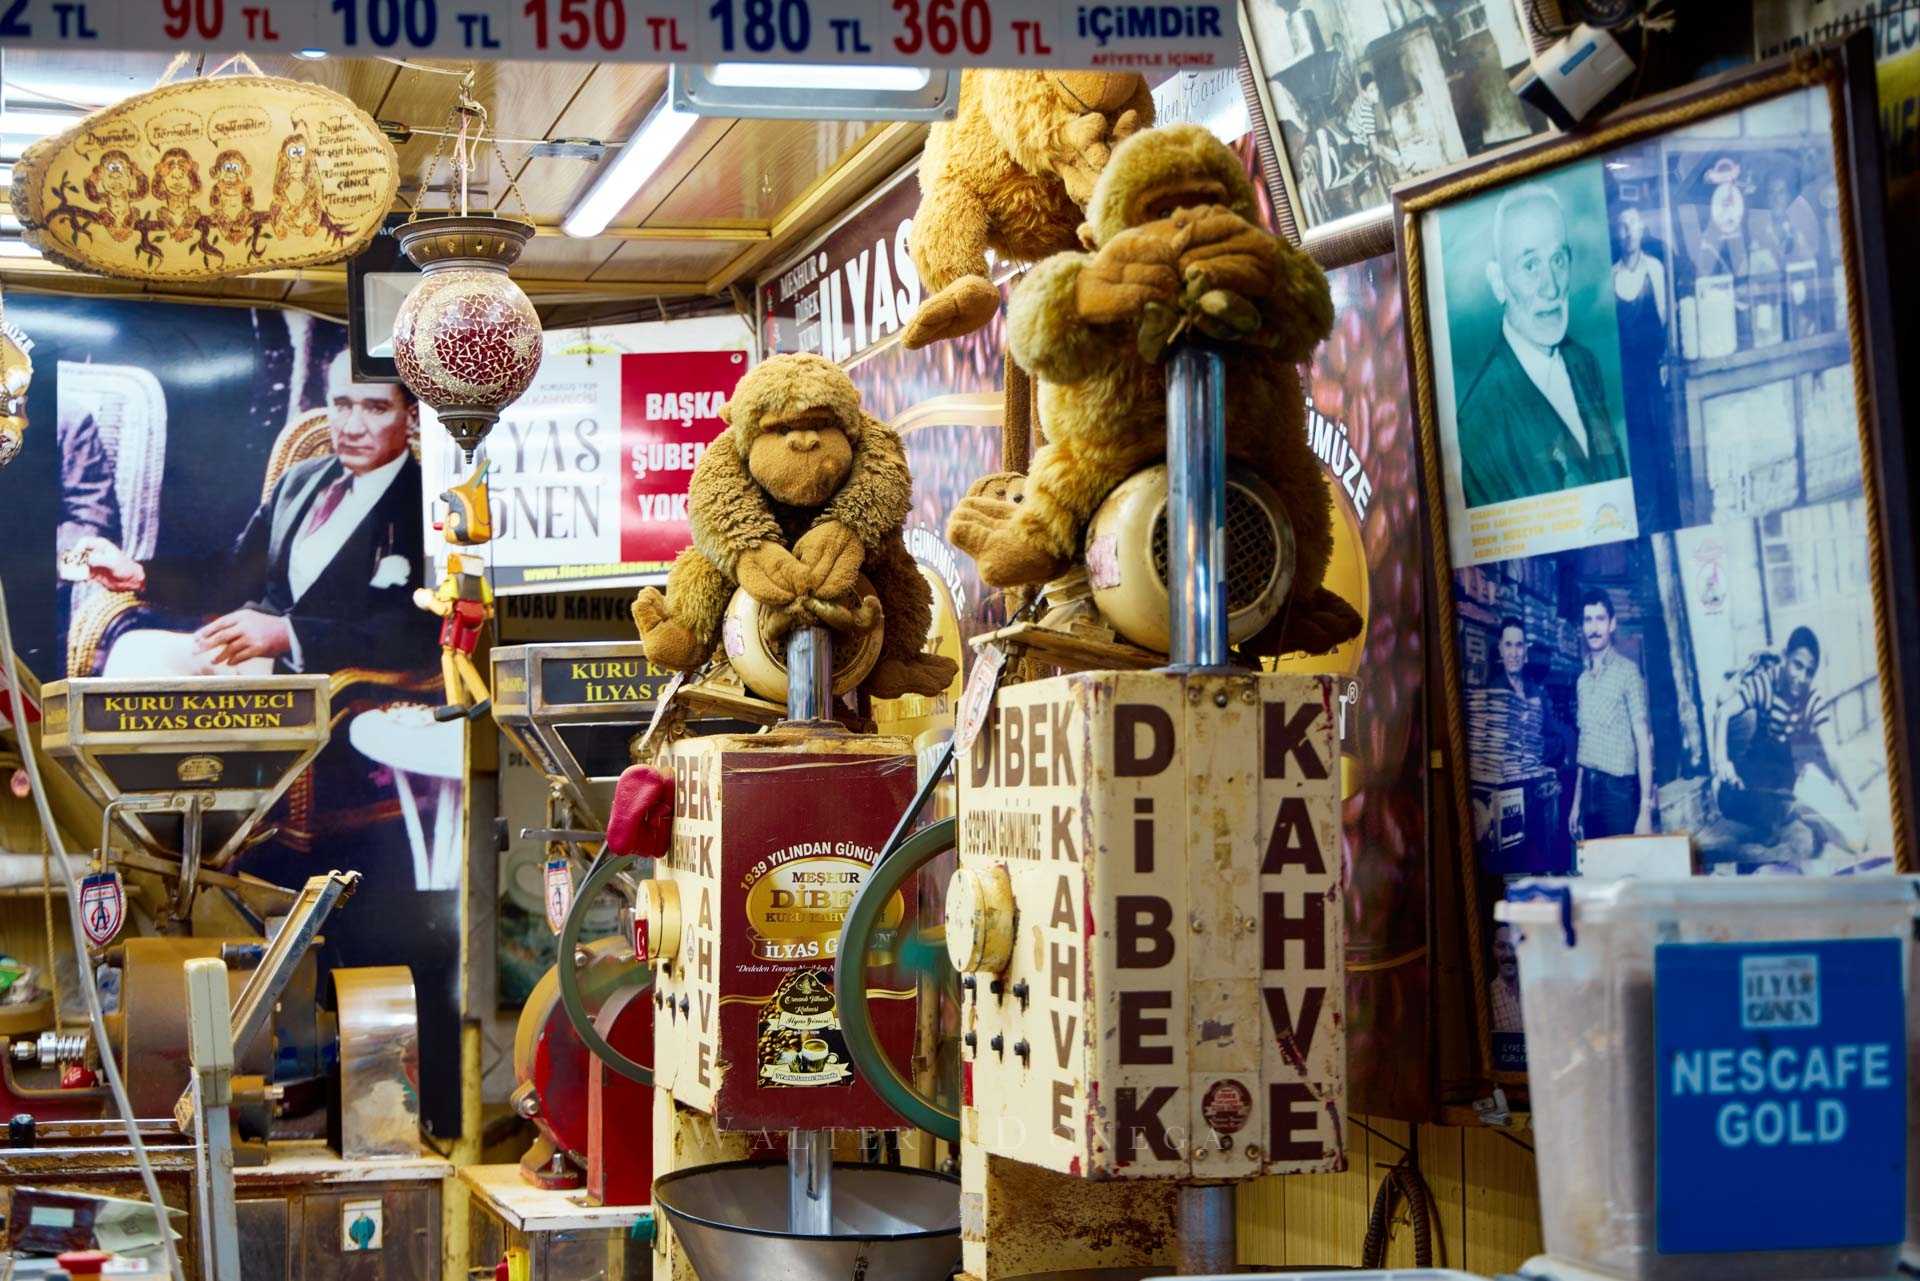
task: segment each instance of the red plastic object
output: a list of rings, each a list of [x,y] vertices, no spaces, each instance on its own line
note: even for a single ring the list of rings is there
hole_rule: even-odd
[[[652,858],[663,857],[668,850],[673,812],[673,780],[670,776],[650,767],[636,765],[624,770],[617,784],[606,833],[608,848],[613,854]]]
[[[76,1281],[92,1281],[100,1276],[105,1264],[112,1256],[104,1251],[92,1250],[63,1253],[57,1256],[57,1264]]]

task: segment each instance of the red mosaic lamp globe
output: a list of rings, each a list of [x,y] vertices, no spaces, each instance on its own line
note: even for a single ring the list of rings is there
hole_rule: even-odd
[[[507,273],[535,229],[527,223],[493,216],[449,216],[421,218],[397,229],[400,248],[424,273],[397,313],[393,338],[396,366],[404,384],[435,413],[469,458],[500,416],[531,384],[543,356],[540,319],[527,297]]]

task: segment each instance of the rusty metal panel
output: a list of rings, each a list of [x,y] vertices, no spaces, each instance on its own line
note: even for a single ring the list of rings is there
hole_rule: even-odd
[[[975,1038],[962,1063],[967,1100],[975,1104],[966,1138],[997,1154],[1062,1171],[1083,1172],[1088,1154],[1087,1082],[1094,1031],[1089,1013],[1090,971],[1084,925],[1088,918],[1086,855],[1095,839],[1094,812],[1084,793],[1090,762],[1088,689],[1060,679],[1011,685],[1000,692],[988,729],[975,740],[964,775],[960,816],[960,847],[962,867],[1004,868],[1017,906],[1011,964],[1002,976],[977,975],[977,987],[963,1009],[964,1030]],[[1014,1051],[1023,1041],[1030,1049],[1024,1058]]]
[[[1263,676],[1260,758],[1261,910],[1261,984],[1267,1032],[1263,1078],[1269,1170],[1276,1173],[1323,1172],[1345,1168],[1346,1112],[1345,924],[1339,750],[1331,683],[1322,678]]]
[[[1015,942],[1004,969],[979,974],[966,1008],[967,1139],[1002,1157],[1081,1177],[1243,1179],[1269,1173],[1338,1168],[1345,1075],[1341,943],[1338,759],[1329,686],[1323,678],[1275,674],[1193,675],[1130,672],[1074,674],[1005,688],[968,758],[960,808],[960,865],[1010,886]]]
[[[1187,803],[1186,828],[1188,911],[1184,923],[1187,930],[1186,977],[1189,1001],[1184,1031],[1190,1055],[1185,1126],[1194,1173],[1213,1179],[1242,1179],[1262,1173],[1264,1156],[1253,1104],[1262,1076],[1265,1038],[1261,1007],[1258,925],[1260,846],[1247,837],[1258,830],[1260,696],[1258,679],[1250,676],[1186,678],[1182,726]]]
[[[1187,753],[1200,746],[1186,719],[1186,681],[1154,672],[1126,672],[1071,678],[1076,700],[1086,705],[1090,753],[1085,802],[1095,828],[1091,854],[1084,864],[1091,889],[1086,928],[1086,1009],[1097,1057],[1087,1089],[1092,1147],[1086,1171],[1142,1177],[1179,1177],[1189,1173],[1193,1152],[1186,1125],[1192,1052],[1186,1024],[1193,996],[1188,970],[1196,939],[1188,930],[1203,898],[1190,898],[1189,829],[1208,809],[1207,797],[1188,798]]]
[[[1176,1186],[1170,1182],[1137,1180],[1093,1182],[988,1154],[971,1143],[961,1145],[963,1278],[990,1281],[1087,1268],[1166,1267],[1174,1262]],[[973,1112],[963,1109],[963,1126]]]
[[[284,1197],[240,1199],[235,1205],[242,1281],[289,1281],[291,1261],[289,1200]]]

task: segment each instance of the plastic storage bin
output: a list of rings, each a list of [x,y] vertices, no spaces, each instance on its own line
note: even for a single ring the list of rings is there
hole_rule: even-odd
[[[1654,948],[1659,943],[1723,943],[1898,937],[1914,972],[1913,924],[1920,909],[1920,880],[1908,877],[1852,877],[1523,882],[1570,895],[1570,900],[1506,901],[1496,906],[1496,917],[1516,928],[1545,1243],[1553,1258],[1611,1276],[1643,1281],[1816,1281],[1890,1276],[1898,1263],[1900,1247],[1724,1253],[1661,1254],[1657,1249],[1655,1116],[1657,1079],[1654,1016]],[[1909,1077],[1915,1075],[1917,989],[1910,979],[1907,990]],[[1909,1107],[1909,1182],[1920,1159],[1920,1124]]]

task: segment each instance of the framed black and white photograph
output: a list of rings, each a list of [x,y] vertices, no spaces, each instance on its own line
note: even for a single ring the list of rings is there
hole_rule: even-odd
[[[1901,686],[1919,674],[1920,613],[1911,557],[1910,487],[1892,348],[1878,152],[1852,143],[1874,134],[1871,45],[1856,42],[1732,75],[1626,109],[1583,135],[1542,141],[1395,192],[1444,675],[1468,905],[1479,917],[1476,981],[1489,995],[1483,1052],[1498,1075],[1525,1070],[1524,1037],[1501,998],[1503,945],[1485,912],[1512,878],[1543,875],[1862,875],[1900,871],[1913,818]]]
[[[1306,238],[1387,212],[1392,186],[1542,131],[1547,122],[1513,95],[1508,78],[1530,59],[1529,43],[1511,0],[1242,0],[1243,32],[1294,226]]]

